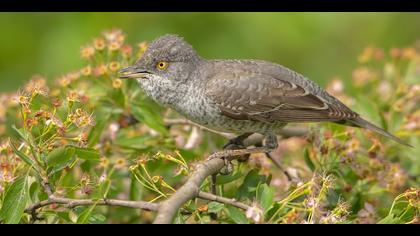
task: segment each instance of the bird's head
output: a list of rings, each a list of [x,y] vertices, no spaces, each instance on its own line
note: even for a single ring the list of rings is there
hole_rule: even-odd
[[[185,82],[189,74],[201,59],[191,45],[186,42],[182,38],[175,35],[168,34],[160,37],[151,42],[141,58],[132,66],[125,68],[120,71],[120,78],[129,78],[138,79],[142,84],[142,80],[162,81]]]
[[[151,42],[142,56],[134,65],[120,70],[120,78],[125,79],[136,79],[140,84],[148,95],[163,103],[168,103],[167,97],[179,96],[182,91],[188,84],[191,79],[190,74],[194,72],[201,59],[192,46],[185,41],[180,37],[168,34],[160,37]]]

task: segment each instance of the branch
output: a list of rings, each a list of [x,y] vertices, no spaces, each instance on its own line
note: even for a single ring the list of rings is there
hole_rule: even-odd
[[[257,148],[248,149],[232,150],[226,150],[212,154],[206,161],[198,165],[195,170],[185,184],[180,188],[170,197],[166,200],[160,203],[157,215],[154,222],[156,224],[167,224],[172,223],[173,219],[179,208],[188,201],[198,196],[200,187],[207,177],[214,174],[218,173],[225,165],[225,160],[221,158],[223,157],[230,160],[237,156],[255,153],[267,152],[267,148],[259,147]]]
[[[112,199],[102,199],[98,200],[88,199],[76,199],[64,198],[56,197],[51,195],[48,200],[45,200],[32,205],[25,209],[25,212],[33,214],[37,209],[50,205],[55,204],[61,204],[68,208],[73,208],[77,206],[97,205],[118,206],[147,210],[148,211],[157,211],[159,204],[142,201],[131,201]]]
[[[58,197],[54,196],[53,190],[49,184],[48,179],[41,181],[41,184],[48,196],[48,199],[34,204],[30,206],[25,209],[25,213],[28,213],[32,215],[34,219],[38,219],[36,212],[37,209],[50,205],[55,204],[59,204],[64,205],[68,208],[73,208],[77,206],[99,205],[116,206],[126,207],[131,208],[142,209],[148,211],[157,211],[159,206],[160,205],[156,203],[152,203],[144,201],[133,201],[113,199],[99,199],[95,200],[91,199],[75,199]]]
[[[239,202],[235,199],[231,199],[219,196],[209,193],[200,191],[197,197],[203,199],[217,202],[234,206],[241,209],[246,210],[249,208],[251,207],[243,203]]]

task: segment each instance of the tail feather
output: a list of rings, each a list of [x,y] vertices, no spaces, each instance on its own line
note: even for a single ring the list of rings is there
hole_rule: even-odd
[[[347,122],[354,126],[368,129],[373,131],[377,133],[393,140],[396,142],[409,147],[413,147],[399,138],[386,131],[367,121],[360,117],[358,117],[356,118],[347,120]]]

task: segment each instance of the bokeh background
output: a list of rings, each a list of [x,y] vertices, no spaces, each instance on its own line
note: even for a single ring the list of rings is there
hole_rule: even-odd
[[[79,58],[78,49],[105,29],[120,28],[128,35],[128,42],[133,43],[145,40],[149,40],[166,33],[175,33],[185,37],[199,52],[205,58],[257,58],[277,62],[304,74],[324,86],[330,78],[338,76],[346,81],[350,81],[351,71],[357,63],[357,55],[367,46],[371,45],[386,49],[411,45],[420,38],[420,13],[0,13],[0,26],[1,30],[0,43],[0,91],[14,90],[20,86],[34,74],[39,73],[52,80],[65,72],[80,68],[83,62]]]

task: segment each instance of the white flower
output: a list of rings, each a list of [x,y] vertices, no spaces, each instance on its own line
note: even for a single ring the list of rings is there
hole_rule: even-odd
[[[105,174],[102,174],[99,178],[98,182],[101,183],[105,182],[105,181],[107,177],[108,176],[104,173]]]
[[[255,205],[253,206],[248,208],[246,212],[246,217],[253,220],[256,223],[262,222],[261,221],[263,217],[263,212],[260,208]]]

